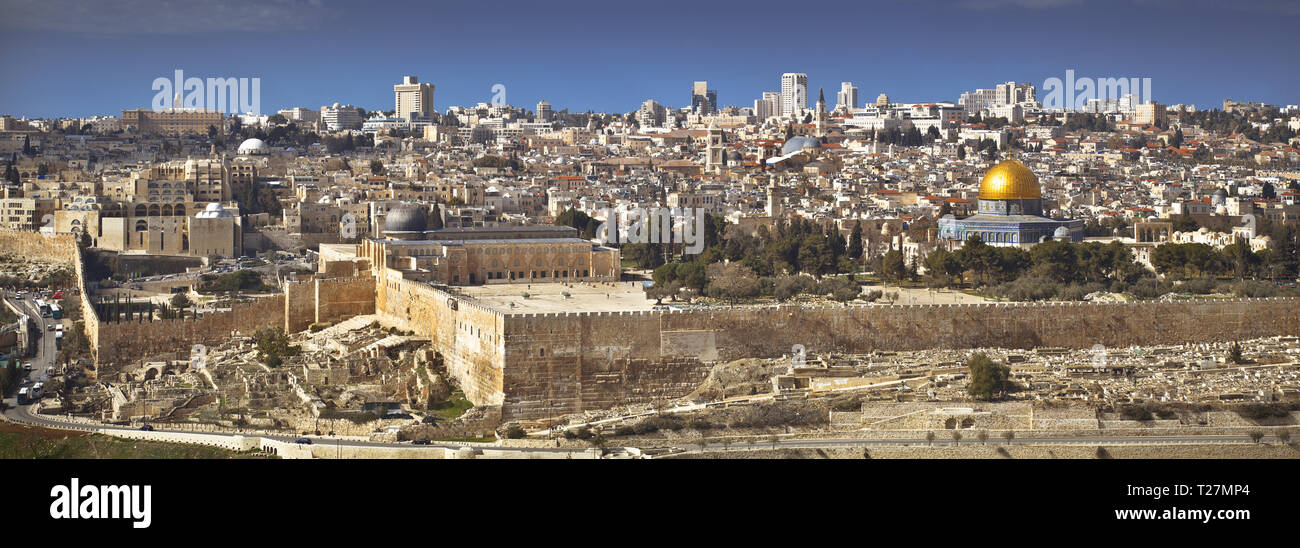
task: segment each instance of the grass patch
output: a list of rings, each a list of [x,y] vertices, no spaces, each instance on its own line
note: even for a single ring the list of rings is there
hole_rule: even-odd
[[[258,455],[205,446],[123,439],[99,434],[51,429],[12,424],[0,424],[0,459],[20,459],[41,458],[64,459],[203,459],[266,458]]]
[[[447,399],[432,406],[430,410],[445,419],[454,419],[463,415],[466,411],[474,406],[464,395],[462,390],[454,390]]]

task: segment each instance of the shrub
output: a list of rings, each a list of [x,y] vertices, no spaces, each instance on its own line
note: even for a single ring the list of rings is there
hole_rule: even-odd
[[[526,433],[520,425],[516,424],[511,424],[505,429],[504,434],[507,439],[520,439],[525,437]]]
[[[1185,292],[1193,294],[1202,295],[1213,293],[1218,287],[1218,279],[1207,277],[1189,279],[1176,287]]]
[[[1129,289],[1129,293],[1134,297],[1140,299],[1154,299],[1160,297],[1162,290],[1160,283],[1155,278],[1143,278],[1132,285]]]
[[[1060,287],[1055,297],[1060,300],[1077,301],[1084,301],[1087,295],[1098,292],[1105,291],[1106,287],[1098,283],[1091,283],[1087,284],[1071,284],[1067,286]]]
[[[1237,407],[1234,410],[1239,416],[1255,422],[1290,417],[1291,407],[1283,404],[1250,404]]]
[[[1058,290],[1058,285],[1049,279],[1035,276],[1024,276],[1011,282],[1002,284],[993,288],[992,292],[996,295],[1015,301],[1037,301],[1050,299],[1054,297]]]
[[[1234,288],[1234,294],[1239,297],[1252,298],[1259,298],[1272,297],[1277,295],[1279,291],[1277,286],[1269,282],[1254,280],[1246,280],[1236,284]]]

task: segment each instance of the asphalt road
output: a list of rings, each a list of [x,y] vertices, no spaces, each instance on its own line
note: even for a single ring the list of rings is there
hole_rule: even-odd
[[[1190,436],[1138,436],[1074,437],[1033,437],[1006,439],[991,436],[987,441],[982,443],[971,435],[958,442],[949,439],[937,438],[931,443],[923,438],[909,439],[799,439],[789,440],[722,443],[707,443],[702,447],[698,444],[678,444],[679,448],[695,451],[703,450],[714,451],[787,449],[806,449],[911,445],[924,446],[1016,445],[1133,445],[1254,443],[1248,436],[1212,435]],[[1279,441],[1275,436],[1266,436],[1260,441]]]
[[[33,369],[27,377],[33,382],[39,381],[42,375],[46,375],[49,367],[55,364],[57,356],[55,332],[47,330],[47,326],[57,324],[63,321],[41,316],[40,312],[35,303],[33,293],[20,297],[12,293],[5,292],[5,297],[31,318],[35,324],[35,334],[39,337],[36,356],[30,357],[21,357],[17,358],[24,364],[31,363]]]

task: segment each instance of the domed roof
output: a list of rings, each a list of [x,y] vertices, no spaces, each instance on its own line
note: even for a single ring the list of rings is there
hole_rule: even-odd
[[[1059,240],[1064,240],[1070,238],[1070,230],[1064,226],[1060,226],[1056,228],[1053,234],[1053,238]]]
[[[385,232],[424,232],[427,227],[427,217],[424,209],[420,207],[411,205],[403,205],[391,209],[387,214],[385,220]]]
[[[237,149],[239,154],[266,154],[269,150],[268,145],[260,139],[255,138],[251,138],[242,142]]]
[[[993,200],[1036,199],[1041,198],[1041,191],[1038,179],[1027,167],[1015,160],[1006,160],[989,169],[981,181],[979,198]]]
[[[228,218],[233,217],[233,214],[225,209],[220,203],[214,202],[208,204],[203,211],[195,214],[195,218]]]
[[[821,143],[815,138],[804,136],[797,136],[786,141],[782,148],[781,154],[783,155],[806,149],[816,149],[821,147]]]

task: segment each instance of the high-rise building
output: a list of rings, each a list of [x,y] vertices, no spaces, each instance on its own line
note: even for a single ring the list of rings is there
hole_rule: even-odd
[[[891,104],[890,99],[887,94],[883,93],[879,94],[876,100],[876,106],[882,108],[887,107]]]
[[[1166,118],[1166,107],[1162,104],[1151,101],[1137,106],[1134,121],[1140,124],[1155,124],[1158,122],[1164,122]]]
[[[760,122],[768,118],[782,115],[781,114],[780,92],[763,92],[761,99],[754,100],[754,114]]]
[[[660,127],[664,125],[666,117],[666,109],[660,104],[653,100],[647,100],[642,105],[638,112],[637,118],[638,122],[641,127]]]
[[[803,73],[786,73],[782,75],[781,100],[781,116],[796,116],[808,107],[808,76]]]
[[[712,90],[708,89],[707,81],[697,81],[693,83],[691,107],[693,112],[702,115],[709,115],[714,114],[717,110],[717,101],[716,90]]]
[[[333,105],[321,107],[321,122],[328,131],[335,131],[351,129],[359,129],[363,122],[360,109],[351,105],[342,106],[338,103],[334,103]]]
[[[548,123],[552,121],[553,113],[551,106],[549,103],[543,100],[537,103],[536,112],[536,117],[538,122]]]
[[[394,85],[395,101],[395,117],[404,119],[409,121],[415,119],[428,119],[434,111],[434,85],[427,83],[419,84],[417,76],[405,76],[401,84]]]
[[[857,108],[858,94],[858,88],[851,82],[842,82],[841,86],[841,90],[837,95],[837,102],[835,110],[840,111],[848,111]]]

